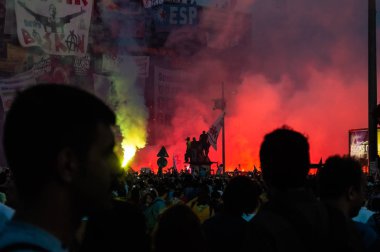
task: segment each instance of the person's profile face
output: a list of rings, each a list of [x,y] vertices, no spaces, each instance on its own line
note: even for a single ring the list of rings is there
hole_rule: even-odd
[[[367,186],[367,180],[364,174],[363,173],[360,188],[356,189],[355,192],[355,196],[352,201],[352,211],[351,216],[354,217],[358,215],[360,210],[365,203],[366,197],[366,193],[367,189],[366,184]]]
[[[148,194],[149,195],[146,195],[145,203],[148,205],[150,205],[153,201],[153,200],[152,196]]]
[[[121,171],[120,163],[114,150],[115,144],[114,135],[111,127],[103,124],[99,124],[96,129],[94,136],[94,140],[88,151],[86,161],[83,166],[84,174],[77,183],[81,184],[78,186],[81,190],[83,200],[87,205],[83,208],[96,210],[109,209],[112,205],[112,190],[117,180],[117,176]]]

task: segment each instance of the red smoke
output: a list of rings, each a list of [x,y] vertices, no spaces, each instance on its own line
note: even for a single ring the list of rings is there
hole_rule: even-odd
[[[185,152],[185,140],[186,136],[198,138],[202,130],[207,130],[221,112],[213,109],[213,99],[221,97],[221,83],[225,82],[225,94],[227,102],[226,127],[226,168],[231,171],[240,164],[241,169],[250,170],[260,166],[258,155],[260,144],[265,134],[285,124],[307,135],[310,143],[312,163],[318,163],[321,157],[324,161],[329,156],[335,154],[348,154],[348,129],[367,127],[367,2],[358,0],[318,0],[264,0],[248,1],[237,1],[246,9],[251,8],[251,26],[244,29],[240,26],[239,31],[249,32],[250,42],[225,49],[215,48],[208,48],[200,50],[192,56],[184,56],[183,61],[187,62],[187,70],[192,72],[197,78],[195,92],[182,94],[177,97],[176,115],[172,122],[172,127],[168,127],[161,131],[157,145],[140,150],[132,166],[135,170],[145,165],[157,169],[156,156],[162,145],[166,147],[170,156],[168,167],[172,166],[172,155],[179,155],[180,161],[179,169],[183,168],[183,156]],[[218,42],[229,39],[236,32],[229,23],[225,25],[225,30],[216,38]],[[221,163],[221,135],[218,136],[218,151],[210,149],[210,159]],[[231,23],[238,14],[230,11],[229,19]],[[176,33],[172,33],[172,37],[176,39]]]

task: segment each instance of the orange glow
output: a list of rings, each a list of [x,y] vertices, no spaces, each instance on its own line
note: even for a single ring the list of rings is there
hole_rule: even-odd
[[[362,167],[363,173],[368,174],[369,172],[369,167],[368,166],[364,166]]]
[[[316,175],[318,171],[318,169],[316,168],[312,168],[310,169],[308,174],[311,175]]]

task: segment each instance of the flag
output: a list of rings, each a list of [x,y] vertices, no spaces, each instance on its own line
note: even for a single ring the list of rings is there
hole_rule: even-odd
[[[214,105],[213,110],[214,110],[218,109],[223,110],[225,109],[225,105],[226,105],[224,100],[222,99],[214,99]]]
[[[223,120],[225,113],[222,113],[212,125],[207,133],[208,137],[208,140],[211,146],[216,150],[217,150],[217,140],[220,130],[223,126]]]
[[[171,172],[176,173],[177,173],[178,169],[177,170],[178,157],[179,159],[178,155],[173,154],[173,171]]]

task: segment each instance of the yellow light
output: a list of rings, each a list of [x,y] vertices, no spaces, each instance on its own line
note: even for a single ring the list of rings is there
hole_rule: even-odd
[[[122,168],[124,168],[126,167],[128,163],[134,156],[137,150],[135,146],[130,145],[126,144],[122,144],[123,152],[124,153],[123,156]]]

